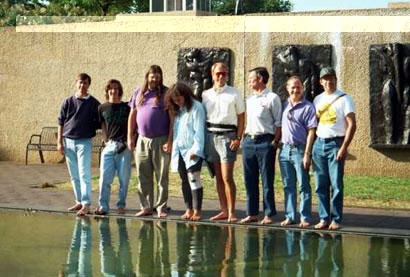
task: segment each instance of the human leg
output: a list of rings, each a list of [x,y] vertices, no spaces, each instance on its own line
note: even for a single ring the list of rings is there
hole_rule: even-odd
[[[227,219],[228,217],[228,211],[226,194],[225,189],[225,185],[223,180],[222,175],[221,163],[219,161],[217,162],[212,162],[214,163],[215,171],[216,187],[221,209],[221,212],[214,216],[209,219],[213,220],[220,220]]]
[[[184,201],[186,208],[186,212],[180,217],[183,219],[189,219],[192,217],[193,211],[192,198],[191,189],[189,184],[187,172],[186,168],[185,163],[181,155],[179,155],[178,168],[178,172],[181,179],[181,184]]]
[[[116,162],[116,166],[117,174],[120,186],[119,187],[117,207],[117,214],[125,214],[126,201],[131,172],[131,165],[132,153],[126,148],[123,152],[116,154],[115,160]]]
[[[79,168],[80,181],[81,189],[81,203],[83,206],[81,210],[76,214],[82,216],[89,213],[91,201],[91,167],[92,143],[91,139],[81,139],[76,141],[77,156]]]
[[[78,210],[82,208],[81,201],[81,191],[80,178],[78,168],[78,163],[76,151],[75,146],[75,140],[66,138],[64,138],[64,151],[68,168],[73,189],[75,197],[76,203],[75,205],[67,209],[70,211],[77,210]]]
[[[167,135],[162,137],[154,138],[152,146],[152,158],[153,166],[158,186],[158,194],[157,201],[155,205],[159,216],[163,217],[167,216],[168,186],[169,184],[169,172],[170,158],[170,154],[163,151],[162,147],[167,141]]]
[[[273,222],[272,217],[276,215],[275,200],[274,191],[275,161],[276,151],[273,146],[271,142],[273,138],[269,136],[263,139],[258,145],[257,150],[258,161],[262,179],[263,191],[263,201],[264,219],[262,220],[262,224],[269,224]]]
[[[110,196],[111,192],[111,185],[113,181],[115,172],[115,144],[108,144],[104,149],[101,155],[100,175],[99,182],[99,191],[100,189],[99,198],[99,208],[95,212],[96,214],[101,213],[108,213],[109,209]]]
[[[135,157],[137,173],[138,183],[138,194],[140,202],[141,207],[141,211],[136,214],[138,216],[152,215],[153,203],[153,168],[151,158],[151,139],[139,136],[137,142],[135,152]]]
[[[227,202],[228,214],[228,221],[231,222],[236,222],[237,220],[236,213],[235,213],[236,191],[236,186],[233,177],[234,162],[231,163],[227,162],[223,162],[225,163],[221,163],[221,167],[222,177],[224,184]]]
[[[332,148],[329,155],[329,172],[330,182],[332,187],[332,191],[331,206],[332,206],[331,213],[331,221],[337,223],[337,225],[340,225],[343,215],[343,198],[344,186],[343,182],[344,168],[344,160],[340,161],[336,160],[337,153],[340,148],[339,143],[336,141],[330,143]],[[337,228],[335,229],[340,229],[340,226]]]
[[[286,219],[282,222],[282,226],[291,224],[295,222],[296,212],[296,201],[297,196],[296,187],[296,172],[292,158],[292,151],[290,146],[284,145],[279,155],[279,162],[283,185],[284,187],[285,209],[285,215]]]
[[[253,222],[257,220],[259,209],[259,165],[258,160],[256,154],[256,146],[253,139],[245,138],[242,144],[242,159],[244,176],[245,186],[247,194],[247,217],[241,220],[241,223]]]

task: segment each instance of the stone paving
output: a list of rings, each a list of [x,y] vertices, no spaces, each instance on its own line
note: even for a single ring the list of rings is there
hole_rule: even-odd
[[[33,164],[27,165],[9,162],[0,162],[0,209],[28,209],[59,212],[65,212],[67,207],[71,206],[74,201],[73,192],[51,188],[39,188],[39,185],[46,183],[51,184],[57,184],[69,180],[68,170],[64,164]],[[345,207],[343,227],[338,233],[347,233],[377,234],[391,236],[401,236],[410,237],[410,210],[396,210],[361,208],[353,208]],[[168,205],[172,208],[166,220],[177,221],[184,211],[183,199],[179,197],[171,197]],[[210,223],[209,218],[217,212],[219,207],[219,202],[215,200],[204,200],[203,207],[203,219],[200,223]],[[127,201],[127,212],[125,216],[132,217],[139,208],[136,194],[129,194]],[[266,226],[251,224],[256,227],[286,229],[278,224],[283,218],[283,203],[277,203],[278,214],[274,218],[276,223]],[[245,216],[245,201],[237,201],[237,214],[240,219]],[[98,193],[92,192],[92,211],[97,205]],[[316,206],[313,206],[313,220],[315,223],[318,219]],[[110,207],[115,207],[116,195],[112,195]],[[224,222],[213,223],[214,224],[224,224],[243,225]],[[93,174],[98,174],[98,169],[93,167]],[[111,215],[116,215],[116,211],[112,208]],[[295,225],[288,228],[298,230]],[[148,219],[157,220],[154,216]],[[307,229],[314,231],[311,227]],[[204,189],[214,189],[208,187]]]

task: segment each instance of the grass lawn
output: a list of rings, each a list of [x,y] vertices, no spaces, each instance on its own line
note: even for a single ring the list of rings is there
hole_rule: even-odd
[[[406,209],[410,209],[410,179],[397,178],[393,177],[379,177],[357,176],[345,176],[344,180],[345,182],[344,205],[352,207],[366,207],[383,208]],[[201,176],[204,188],[204,199],[217,199],[217,195],[214,181],[209,175],[207,169],[203,168]],[[237,200],[246,200],[246,193],[243,180],[243,174],[241,164],[237,162],[234,174],[234,178],[237,186]],[[175,196],[182,197],[182,192],[180,186],[180,179],[178,173],[170,173],[169,196]],[[275,178],[275,200],[279,202],[283,202],[283,185],[280,176],[280,174],[277,170]],[[135,176],[132,176],[129,189],[130,194],[137,192],[137,181]],[[92,191],[98,191],[98,176],[92,177]],[[72,190],[70,182],[58,184],[56,188]],[[312,176],[311,180],[313,196],[313,203],[318,203],[314,191],[314,182]],[[118,185],[118,181],[116,177],[111,190],[117,191]]]

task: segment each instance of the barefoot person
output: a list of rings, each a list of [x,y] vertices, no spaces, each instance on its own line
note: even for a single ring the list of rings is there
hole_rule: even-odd
[[[318,210],[320,219],[319,223],[315,225],[315,229],[326,229],[335,230],[340,228],[343,214],[343,186],[344,164],[348,148],[354,136],[356,129],[356,124],[353,100],[345,93],[337,89],[337,79],[336,74],[333,68],[327,67],[320,70],[320,82],[325,91],[314,99],[314,103],[319,122],[316,133],[317,137],[313,147],[313,165],[316,187],[316,192],[318,199]],[[330,199],[330,190],[332,194]]]
[[[107,102],[99,106],[99,116],[105,140],[105,146],[101,156],[101,160],[99,186],[100,190],[99,199],[99,207],[93,212],[98,215],[106,215],[109,211],[109,206],[111,190],[111,186],[116,172],[118,177],[119,183],[117,210],[117,214],[125,214],[126,201],[131,170],[131,164],[132,154],[127,148],[126,142],[127,138],[127,127],[130,108],[126,102],[122,102],[123,90],[121,83],[118,80],[110,79],[105,88],[105,95]]]
[[[228,72],[228,67],[222,63],[215,63],[211,69],[214,87],[202,93],[203,101],[207,114],[207,128],[208,132],[206,141],[205,150],[208,161],[213,163],[215,168],[216,181],[217,191],[221,207],[221,212],[215,216],[210,220],[221,220],[226,219],[230,222],[238,221],[235,212],[236,189],[233,177],[233,170],[238,148],[239,148],[244,126],[244,102],[238,90],[226,84]]]
[[[91,83],[91,79],[89,75],[85,73],[78,74],[76,84],[77,90],[73,96],[65,99],[62,105],[58,121],[58,129],[57,148],[60,153],[65,156],[75,196],[76,204],[68,209],[70,211],[78,211],[76,215],[83,216],[89,213],[91,200],[91,167],[92,139],[96,134],[96,129],[99,125],[98,120],[98,107],[100,104],[94,97],[89,94],[88,89]]]
[[[241,223],[248,223],[258,221],[259,205],[259,175],[261,175],[263,190],[263,207],[264,217],[261,223],[266,224],[272,223],[272,218],[276,213],[274,195],[274,173],[276,149],[281,135],[280,121],[282,108],[279,96],[271,91],[266,87],[269,77],[269,73],[265,67],[259,67],[252,69],[249,73],[248,83],[253,92],[246,98],[247,117],[247,121],[244,138],[242,144],[242,156],[244,172],[244,178],[247,195],[247,217],[241,220]]]
[[[165,108],[164,102],[164,98],[167,88],[163,84],[163,76],[162,69],[157,65],[151,65],[145,76],[145,82],[142,89],[138,88],[129,103],[131,110],[128,121],[128,134],[127,143],[130,150],[135,152],[135,156],[138,180],[138,194],[141,206],[141,211],[135,214],[138,216],[145,216],[152,215],[154,207],[153,199],[154,181],[154,172],[158,186],[158,195],[155,207],[159,217],[167,217],[168,185],[168,176],[172,138],[172,132],[170,116]],[[139,135],[135,147],[135,132],[137,130]]]
[[[170,87],[165,98],[166,107],[174,118],[173,135],[173,142],[171,164],[171,168],[178,171],[182,182],[182,192],[187,210],[181,218],[195,221],[200,220],[203,195],[203,188],[201,182],[200,175],[202,163],[204,156],[205,128],[205,123],[206,117],[204,107],[199,101],[195,100],[191,89],[183,83],[178,83]]]
[[[284,109],[282,117],[282,141],[283,145],[279,155],[279,162],[284,189],[285,207],[285,215],[286,219],[281,222],[281,226],[293,225],[296,221],[296,216],[297,190],[296,183],[299,184],[301,198],[300,207],[300,222],[299,227],[306,227],[310,226],[312,197],[309,176],[309,169],[311,164],[312,148],[315,136],[315,132],[317,125],[317,121],[315,109],[312,103],[304,99],[303,91],[304,90],[301,78],[298,76],[292,76],[287,80],[286,87],[289,94],[289,98],[284,104]]]

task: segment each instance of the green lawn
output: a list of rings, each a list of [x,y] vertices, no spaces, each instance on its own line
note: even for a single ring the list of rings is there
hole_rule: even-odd
[[[393,177],[379,177],[357,176],[345,176],[345,193],[344,202],[345,206],[360,207],[388,208],[401,209],[410,209],[410,179],[397,178]],[[204,168],[201,175],[204,188],[204,198],[209,199],[216,199],[217,197],[214,181],[209,175],[206,169]],[[246,193],[243,180],[242,168],[238,165],[235,170],[235,180],[237,188],[237,199],[242,200],[246,200]],[[180,180],[177,173],[170,173],[170,178],[169,195],[182,197],[182,193],[180,187]],[[283,186],[279,172],[276,172],[275,181],[275,197],[276,201],[283,202]],[[136,177],[132,176],[129,188],[129,193],[136,193],[137,189],[137,184]],[[94,176],[92,180],[93,191],[98,191],[98,176]],[[69,182],[57,185],[57,188],[66,189],[71,189],[71,184]],[[117,191],[118,183],[116,178],[113,185],[113,191]],[[313,203],[317,203],[315,194],[313,193]],[[312,191],[314,192],[314,183],[312,178]]]

